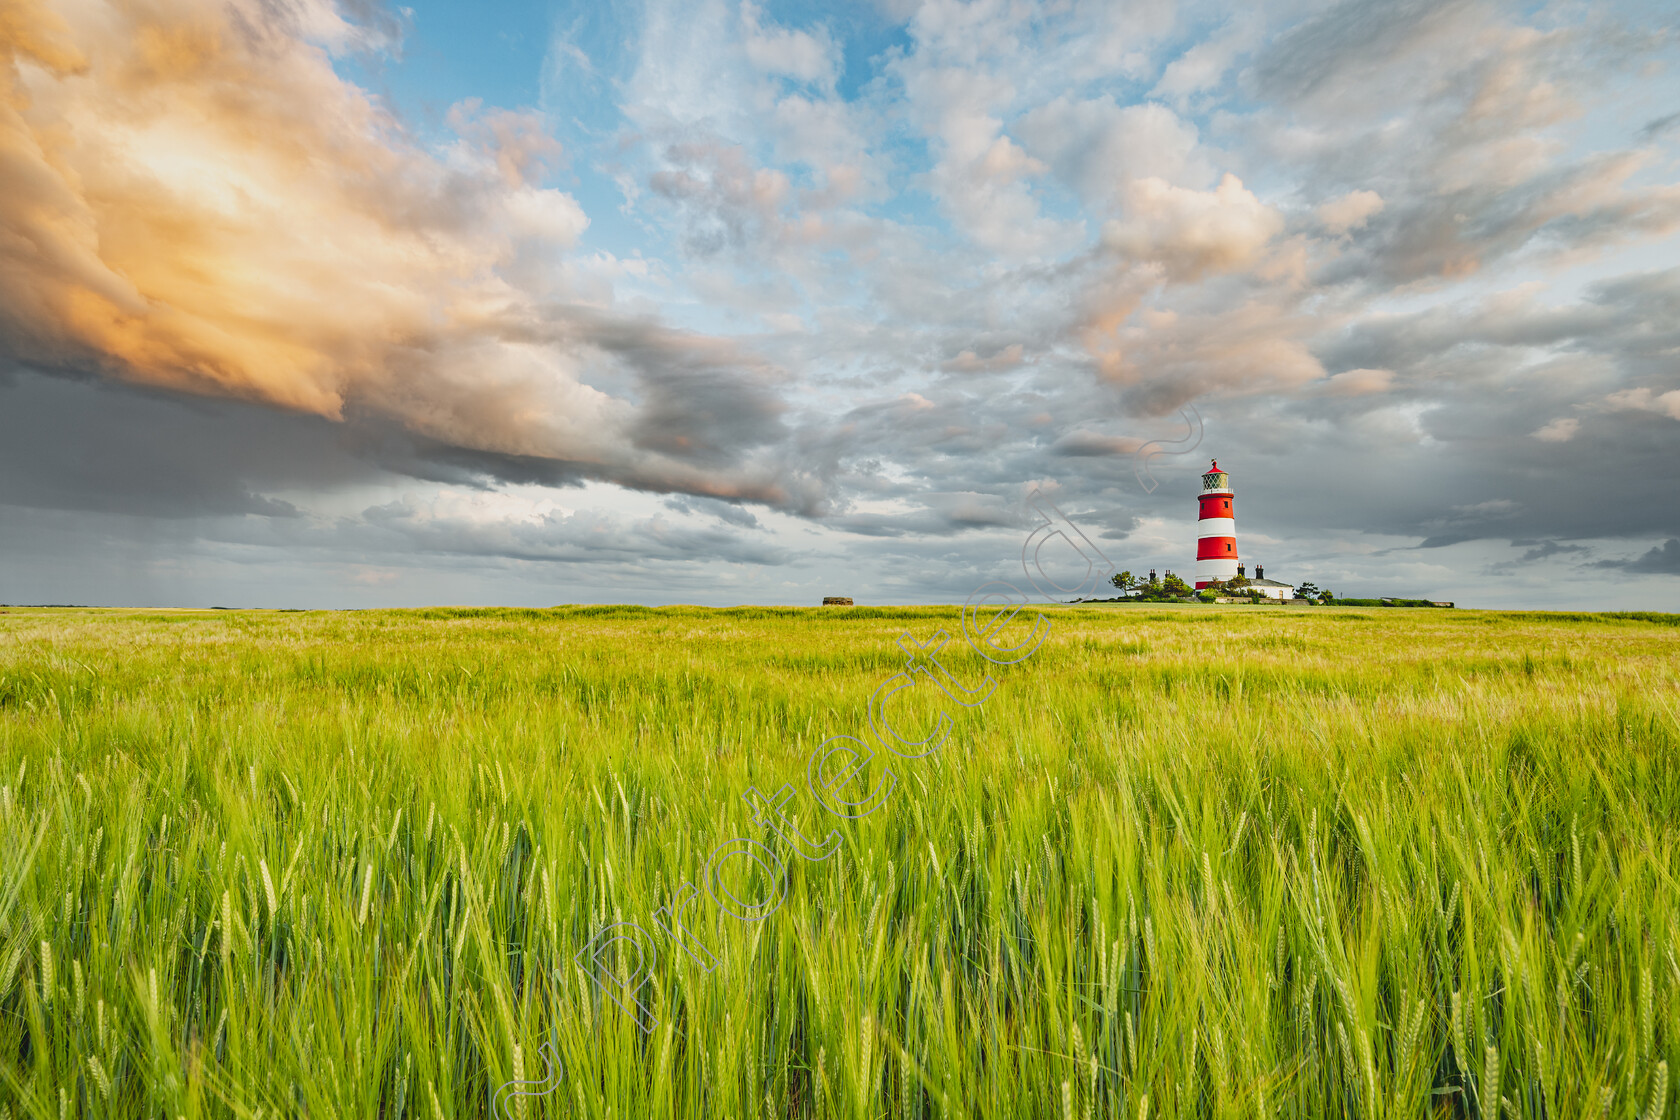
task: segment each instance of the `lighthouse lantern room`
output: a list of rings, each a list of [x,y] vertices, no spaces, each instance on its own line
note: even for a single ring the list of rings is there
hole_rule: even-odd
[[[1238,557],[1234,531],[1233,494],[1228,473],[1221,470],[1214,459],[1210,470],[1202,475],[1202,490],[1199,496],[1198,546],[1195,570],[1195,587],[1200,590],[1215,581],[1229,580],[1238,574]]]

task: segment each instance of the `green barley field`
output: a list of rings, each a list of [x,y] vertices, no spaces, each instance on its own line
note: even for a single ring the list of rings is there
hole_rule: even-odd
[[[435,610],[295,613],[9,609],[0,627],[0,1118],[483,1118],[503,1082],[544,1080],[546,1054],[558,1054],[551,1094],[509,1098],[513,1119],[1392,1117],[1680,1117],[1680,618],[1396,609],[1050,607],[1051,636],[1030,661],[991,669],[997,688],[930,758],[876,758],[899,784],[880,810],[854,821],[819,811],[806,788],[806,756],[830,735],[866,735],[869,695],[904,664],[897,636],[959,635],[942,658],[958,679],[978,683],[985,663],[963,650],[955,608]],[[652,920],[723,840],[757,837],[786,862],[786,904],[761,922],[737,921],[704,898],[687,911],[695,935],[722,963],[707,973],[663,936],[646,999],[659,1023],[645,1035],[592,979],[629,961],[582,967],[573,956],[608,924]],[[838,832],[840,852],[813,863],[753,822],[743,792],[788,784],[805,833]],[[932,727],[930,712],[902,706],[904,726]]]

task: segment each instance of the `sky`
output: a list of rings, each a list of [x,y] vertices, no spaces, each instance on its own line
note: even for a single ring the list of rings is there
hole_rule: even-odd
[[[381,5],[378,0],[3,0],[0,30],[0,602],[136,606],[365,607],[462,604],[950,602],[1018,569],[1034,489],[1068,514],[1120,569],[1194,571],[1198,477],[1216,455],[1234,487],[1238,554],[1274,578],[1356,596],[1431,597],[1469,606],[1680,610],[1680,46],[1672,5],[1389,0],[1212,5],[1174,0],[864,0],[834,5],[712,0]]]

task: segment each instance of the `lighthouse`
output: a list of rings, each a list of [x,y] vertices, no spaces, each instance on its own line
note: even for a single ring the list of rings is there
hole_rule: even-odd
[[[1229,580],[1238,574],[1238,559],[1234,530],[1233,497],[1228,474],[1219,468],[1217,460],[1213,460],[1210,470],[1202,475],[1202,489],[1199,497],[1198,545],[1196,559],[1194,587],[1203,589],[1212,582]]]

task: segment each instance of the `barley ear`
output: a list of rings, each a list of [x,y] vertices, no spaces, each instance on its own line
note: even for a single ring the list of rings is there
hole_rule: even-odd
[[[43,939],[40,943],[40,996],[43,1006],[51,1006],[54,987],[52,950],[50,942]]]
[[[1651,1093],[1647,1107],[1642,1115],[1642,1120],[1661,1120],[1665,1111],[1667,1090],[1668,1068],[1666,1061],[1660,1061],[1657,1066],[1651,1083]]]
[[[1480,1097],[1485,1109],[1492,1103],[1499,1101],[1500,1059],[1497,1047],[1489,1045],[1486,1049]]]
[[[1451,1001],[1451,1026],[1453,1039],[1454,1059],[1461,1076],[1468,1076],[1468,1070],[1466,1066],[1466,1048],[1465,1031],[1461,991],[1454,990]]]

